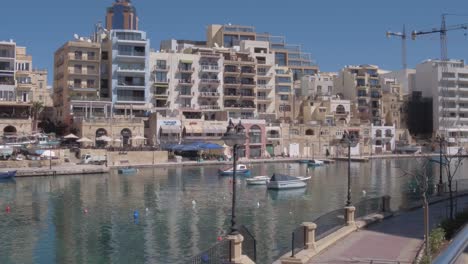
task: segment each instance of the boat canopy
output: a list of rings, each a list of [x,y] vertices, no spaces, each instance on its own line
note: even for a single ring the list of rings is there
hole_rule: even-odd
[[[273,174],[273,175],[270,180],[271,181],[285,181],[298,180],[297,178],[292,176],[281,174]]]

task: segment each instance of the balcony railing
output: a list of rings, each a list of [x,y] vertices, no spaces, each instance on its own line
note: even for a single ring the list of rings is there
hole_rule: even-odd
[[[194,72],[195,69],[191,67],[180,67],[177,69],[181,72]]]
[[[118,54],[120,56],[132,56],[143,57],[147,54],[144,52],[138,52],[134,51],[134,52],[123,51],[119,51]]]
[[[219,97],[220,95],[220,93],[216,92],[200,92],[200,96],[203,97]]]
[[[219,71],[219,69],[218,65],[202,65],[201,68],[202,71]]]
[[[220,80],[216,79],[201,79],[200,82],[202,84],[219,84],[220,82]]]
[[[180,79],[179,82],[179,84],[188,85],[190,85],[194,83],[194,81],[189,79]]]
[[[153,69],[153,71],[168,71],[170,68],[170,66],[168,65],[155,65]]]
[[[72,96],[71,95],[70,100],[75,101],[85,101],[102,102],[109,102],[112,100],[109,98],[94,97],[78,96]]]
[[[273,86],[271,85],[262,84],[258,84],[257,87],[258,89],[262,89],[269,90],[273,89]]]
[[[220,106],[216,105],[200,105],[200,109],[203,110],[220,110]]]
[[[145,98],[143,97],[126,96],[117,96],[117,101],[128,101],[141,102],[145,102]]]
[[[154,83],[155,81],[155,83],[166,84],[170,82],[170,79],[155,79]]]

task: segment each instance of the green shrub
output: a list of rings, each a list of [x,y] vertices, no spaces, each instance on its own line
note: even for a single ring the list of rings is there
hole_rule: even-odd
[[[419,262],[419,264],[431,264],[431,258],[426,255],[424,255]]]
[[[445,219],[445,220],[441,222],[440,226],[445,230],[445,236],[447,240],[451,239],[455,234],[464,224],[468,222],[468,210],[459,213],[455,215],[454,219]]]
[[[432,254],[437,253],[445,240],[445,233],[444,229],[440,228],[435,228],[437,229],[432,230],[429,236],[429,243],[430,249]]]

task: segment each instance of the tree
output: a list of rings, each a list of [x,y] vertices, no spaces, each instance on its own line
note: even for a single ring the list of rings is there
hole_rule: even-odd
[[[444,167],[447,177],[447,181],[449,193],[450,210],[450,214],[449,218],[453,220],[455,211],[454,208],[453,185],[453,180],[456,175],[456,174],[463,163],[462,162],[464,158],[462,155],[462,148],[459,148],[456,154],[452,156],[449,152],[451,151],[445,151],[442,156],[442,166]]]
[[[38,128],[38,120],[39,116],[43,111],[45,108],[43,103],[42,102],[34,101],[33,103],[32,101],[31,112],[30,116],[32,117],[33,121],[33,131],[35,131],[36,132]]]
[[[431,159],[422,158],[420,159],[414,159],[414,168],[409,170],[407,169],[399,168],[404,172],[403,176],[410,176],[414,180],[416,184],[415,188],[416,188],[419,194],[422,201],[424,212],[424,234],[425,252],[426,256],[430,259],[429,234],[429,205],[427,195],[429,189],[430,183],[432,177],[432,173],[430,169],[431,165]]]

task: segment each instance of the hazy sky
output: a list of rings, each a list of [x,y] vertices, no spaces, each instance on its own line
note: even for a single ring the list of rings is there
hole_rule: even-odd
[[[284,35],[290,44],[302,44],[305,51],[310,52],[322,71],[337,71],[345,65],[356,64],[374,64],[389,70],[401,68],[401,42],[398,38],[388,39],[384,35],[387,30],[400,31],[404,23],[409,31],[424,30],[440,27],[442,13],[458,13],[467,16],[448,16],[447,25],[468,23],[468,1],[457,0],[427,1],[394,0],[390,1],[349,0],[337,1],[292,0],[288,1],[264,0],[238,0],[234,1],[216,0],[179,0],[175,1],[133,0],[140,18],[140,29],[147,31],[153,48],[158,50],[160,40],[170,38],[204,40],[206,26],[210,24],[242,24],[255,26],[257,32],[267,32],[277,35]],[[2,25],[0,29],[0,40],[14,39],[19,45],[28,47],[28,53],[32,55],[34,67],[49,69],[49,76],[52,76],[53,54],[55,50],[68,40],[72,39],[74,33],[84,36],[91,34],[95,23],[104,20],[106,7],[110,6],[114,0],[45,0],[41,1],[27,0],[4,1],[2,8]],[[419,38],[415,41],[408,39],[408,63],[410,67],[426,59],[440,57],[440,45],[438,33]],[[451,58],[467,59],[468,38],[465,30],[451,31],[448,37],[448,53]]]

